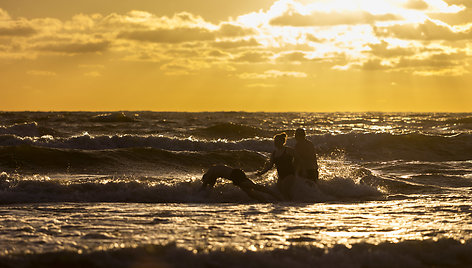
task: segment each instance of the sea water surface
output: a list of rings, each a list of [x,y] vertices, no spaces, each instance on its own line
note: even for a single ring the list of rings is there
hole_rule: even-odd
[[[0,267],[299,267],[472,267],[472,114],[424,113],[255,113],[234,112],[193,113],[149,112],[1,112],[0,121]],[[288,146],[294,146],[293,133],[297,127],[305,127],[309,139],[315,144],[320,170],[320,180],[316,188],[297,180],[295,200],[290,202],[270,200],[263,203],[251,199],[242,191],[227,181],[221,180],[211,192],[199,192],[201,174],[212,164],[224,164],[241,168],[249,174],[251,179],[276,191],[276,173],[272,171],[260,178],[252,175],[255,170],[261,169],[273,148],[272,136],[284,131],[289,135]]]

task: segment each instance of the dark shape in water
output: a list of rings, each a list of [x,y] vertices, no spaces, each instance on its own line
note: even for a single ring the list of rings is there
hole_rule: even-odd
[[[134,122],[138,121],[137,117],[140,116],[136,114],[132,115],[127,115],[123,112],[117,112],[115,113],[109,113],[96,115],[92,117],[91,121],[98,122],[110,123],[115,122]]]
[[[258,128],[250,126],[237,124],[233,123],[221,123],[199,130],[204,134],[208,135],[212,137],[225,138],[233,139],[238,138],[251,138],[255,136],[265,136],[265,132]]]

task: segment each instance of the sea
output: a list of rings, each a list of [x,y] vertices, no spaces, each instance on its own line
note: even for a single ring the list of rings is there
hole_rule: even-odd
[[[472,113],[324,113],[170,112],[124,111],[120,112],[0,112],[0,267],[348,267],[472,267]],[[288,136],[287,146],[294,146],[294,130],[303,127],[317,150],[320,179],[315,186],[297,178],[293,201],[279,201],[268,198],[266,202],[253,200],[231,182],[220,179],[212,191],[200,191],[202,174],[213,164],[222,164],[243,169],[250,179],[275,191],[277,176],[274,169],[260,177],[254,175],[264,165],[273,149],[273,136],[284,131]]]

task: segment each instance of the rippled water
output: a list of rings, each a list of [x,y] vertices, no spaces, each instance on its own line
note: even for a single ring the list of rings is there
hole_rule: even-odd
[[[317,114],[282,113],[155,113],[151,112],[99,113],[0,113],[0,266],[9,267],[46,265],[67,266],[82,264],[93,267],[133,267],[148,264],[164,264],[177,267],[240,266],[247,267],[380,267],[467,267],[472,265],[471,235],[472,231],[472,114],[423,114],[339,113]],[[306,129],[318,152],[321,182],[314,188],[297,181],[295,202],[256,202],[230,183],[221,180],[209,195],[198,192],[202,172],[211,165],[218,163],[243,168],[248,174],[261,168],[272,147],[271,136],[285,130],[289,135],[288,145],[293,145],[293,130],[300,126]],[[275,190],[275,173],[271,172],[261,178],[251,177],[257,182]]]
[[[135,247],[145,243],[164,244],[173,241],[179,246],[192,251],[220,250],[229,247],[243,251],[256,251],[260,249],[284,248],[296,244],[308,244],[324,248],[339,244],[350,246],[363,242],[374,244],[385,242],[397,243],[401,241],[452,238],[463,242],[472,238],[472,208],[468,199],[450,196],[420,201],[410,199],[353,203],[341,203],[337,202],[308,204],[221,204],[215,205],[195,204],[83,203],[20,205],[2,207],[2,240],[0,244],[4,254],[27,252],[43,252],[70,249],[82,251],[123,247]]]

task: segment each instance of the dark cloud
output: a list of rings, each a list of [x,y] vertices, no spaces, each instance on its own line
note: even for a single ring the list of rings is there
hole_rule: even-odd
[[[261,45],[254,39],[252,38],[248,40],[229,41],[213,42],[213,46],[218,48],[225,49],[230,49],[246,47],[256,47]]]
[[[401,56],[410,56],[415,54],[415,53],[414,49],[408,48],[403,48],[399,47],[393,48],[388,48],[388,43],[384,41],[383,41],[379,44],[368,44],[371,49],[370,53],[376,56],[385,58],[389,58]]]
[[[315,36],[311,34],[307,34],[306,37],[307,40],[313,42],[319,43],[323,42],[323,39],[318,38]]]
[[[442,25],[438,25],[433,22],[427,19],[424,23],[415,25],[411,24],[403,25],[396,25],[388,27],[376,27],[375,30],[376,34],[380,36],[391,36],[402,39],[417,40],[425,40],[429,41],[438,40],[448,40],[452,41],[457,40],[466,40],[472,38],[472,27],[468,31],[462,32],[454,32],[448,27]]]
[[[391,68],[390,66],[384,65],[381,64],[381,60],[377,59],[371,59],[373,60],[368,60],[368,61],[362,64],[361,68],[364,70],[368,70],[372,71],[379,70],[383,70]]]
[[[210,51],[206,54],[209,56],[217,58],[227,57],[229,55],[218,50],[213,50],[211,51]]]
[[[106,41],[99,42],[77,43],[54,43],[36,46],[35,49],[40,51],[55,52],[73,54],[90,53],[103,52],[107,50],[110,46],[110,42]]]
[[[404,7],[408,9],[424,10],[428,8],[429,7],[427,3],[422,0],[410,0],[406,3],[405,3]]]
[[[272,55],[272,53],[266,52],[245,52],[235,59],[235,61],[240,62],[245,62],[254,63],[265,62],[269,61],[269,59]]]
[[[197,50],[193,49],[169,49],[171,50],[167,50],[165,54],[168,55],[183,57],[196,57],[200,55]]]
[[[6,27],[1,27],[0,25],[0,36],[24,36],[24,37],[33,35],[37,33],[35,29],[31,27],[26,25],[21,25],[16,24]]]
[[[179,43],[196,41],[200,41],[215,40],[215,33],[203,28],[177,28],[175,29],[167,29],[145,30],[133,31],[121,32],[118,36],[118,38],[140,41],[160,43]]]
[[[402,58],[399,63],[394,67],[398,68],[424,67],[435,68],[440,69],[450,67],[460,66],[464,64],[464,59],[466,59],[467,55],[461,52],[462,53],[454,53],[450,54],[444,53],[431,55],[431,56],[425,59],[416,59]]]
[[[460,5],[470,8],[472,8],[472,1],[468,0],[445,0],[443,1],[450,5]]]
[[[167,63],[169,64],[162,65],[161,68],[162,70],[171,71],[187,71],[191,69],[188,66],[176,63]]]
[[[429,69],[427,70],[435,69],[437,70],[456,67],[464,65],[464,61],[467,57],[466,53],[461,52],[457,53],[443,53],[433,54],[428,57],[424,58],[419,58],[401,57],[398,63],[390,65],[383,65],[380,59],[372,59],[364,63],[360,67],[364,70],[387,70],[385,69],[397,70],[415,68],[419,71],[423,69]]]
[[[456,13],[433,13],[427,15],[432,19],[440,20],[441,21],[446,23],[450,25],[462,25],[470,23],[472,23],[472,1],[470,0],[458,0],[454,1],[445,1],[451,4],[456,4],[465,7],[463,10]]]
[[[231,37],[236,37],[254,35],[255,31],[252,29],[246,28],[236,25],[225,23],[221,25],[219,30],[218,31],[218,36]]]
[[[288,12],[281,16],[273,19],[270,22],[271,25],[280,26],[296,26],[300,27],[313,26],[322,26],[345,25],[370,24],[374,23],[376,21],[392,21],[402,19],[397,16],[392,14],[376,15],[363,11],[356,12],[331,12],[327,13],[323,12],[315,12],[309,15],[304,15],[293,12]]]
[[[301,62],[308,61],[310,60],[305,57],[307,55],[303,52],[297,51],[293,51],[295,52],[285,53],[283,54],[278,57],[277,60],[283,62]]]

